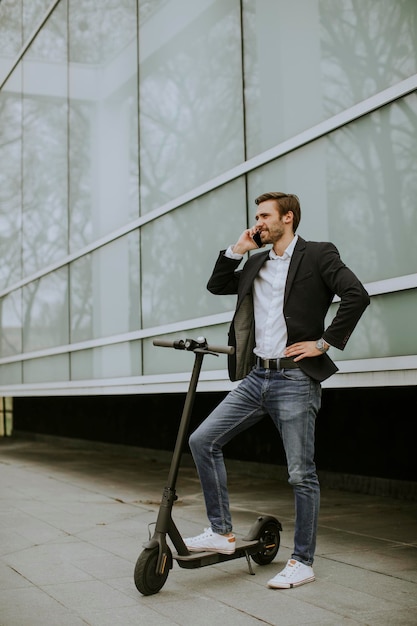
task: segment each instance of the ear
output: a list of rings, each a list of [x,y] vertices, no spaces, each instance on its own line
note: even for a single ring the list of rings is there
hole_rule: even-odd
[[[293,222],[293,217],[294,219],[293,213],[292,211],[288,211],[283,217],[284,223],[289,223]]]

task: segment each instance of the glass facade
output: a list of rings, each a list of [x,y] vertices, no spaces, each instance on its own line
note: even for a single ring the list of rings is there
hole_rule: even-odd
[[[76,252],[92,242],[137,218],[139,214],[138,192],[138,66],[136,1],[126,0],[116,3],[108,0],[98,3],[93,0],[70,0],[68,4],[68,109],[69,121],[65,127],[68,135],[68,206],[69,252]]]
[[[275,189],[298,194],[303,215],[299,232],[304,239],[334,241],[344,260],[367,286],[373,300],[343,353],[334,349],[333,358],[344,364],[332,385],[348,386],[351,373],[361,385],[416,384],[417,344],[413,328],[417,305],[417,204],[417,3],[413,0],[261,0],[103,0],[1,0],[0,13],[0,393],[5,396],[58,392],[63,394],[110,388],[118,392],[165,391],[175,381],[185,382],[191,365],[189,355],[153,347],[152,339],[205,335],[211,344],[225,344],[235,298],[211,296],[205,287],[219,250],[228,247],[253,220],[255,196]],[[225,357],[206,359],[201,382],[216,391],[228,387]]]
[[[239,0],[214,1],[210,0],[181,0],[161,3],[160,8],[140,23],[139,50],[140,70],[139,89],[141,213],[146,213],[191,190],[238,164],[244,159],[243,86]]]
[[[244,16],[246,117],[248,156],[256,154],[380,92],[417,72],[417,46],[415,16],[416,9],[414,0],[363,0],[360,4],[352,0],[297,0],[290,2],[283,0],[243,0]]]

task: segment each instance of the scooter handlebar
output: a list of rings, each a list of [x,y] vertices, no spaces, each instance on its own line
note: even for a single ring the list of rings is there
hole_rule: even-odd
[[[173,341],[154,339],[153,344],[154,346],[172,348],[182,350],[187,350],[192,351],[195,349],[202,349],[205,351],[212,353],[221,353],[230,355],[234,353],[234,348],[231,346],[218,346],[208,345],[206,342],[199,339],[197,341],[188,339],[184,340],[177,340]]]
[[[234,350],[235,351],[233,346],[218,346],[208,345],[207,348],[208,352],[221,353],[230,355],[234,354]]]

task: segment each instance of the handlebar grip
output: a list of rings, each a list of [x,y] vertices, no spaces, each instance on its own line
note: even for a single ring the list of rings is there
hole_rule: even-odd
[[[221,353],[230,355],[234,354],[234,350],[235,351],[233,346],[218,346],[208,345],[207,348],[208,351],[217,353]]]
[[[189,348],[183,340],[170,341],[161,339],[154,339],[152,345],[162,347],[173,348],[182,350],[193,349]],[[234,353],[234,348],[231,346],[218,346],[206,345],[204,349],[209,352],[226,354],[230,355]]]
[[[177,347],[178,341],[171,341],[155,339],[153,341],[153,345],[156,346],[162,347],[173,348]]]

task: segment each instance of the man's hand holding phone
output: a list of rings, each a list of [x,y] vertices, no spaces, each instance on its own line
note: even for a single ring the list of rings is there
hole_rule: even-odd
[[[234,253],[243,255],[247,252],[261,247],[264,245],[262,242],[260,233],[258,228],[255,225],[253,228],[245,230],[241,235],[236,243],[232,248]]]

